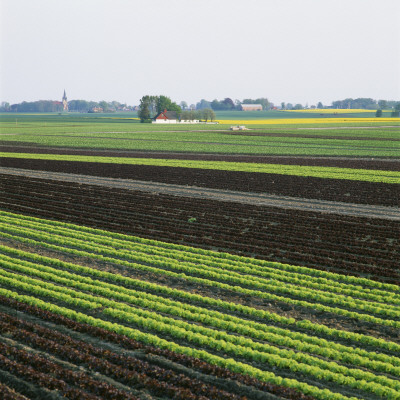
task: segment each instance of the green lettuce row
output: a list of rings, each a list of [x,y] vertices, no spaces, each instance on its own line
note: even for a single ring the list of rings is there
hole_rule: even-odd
[[[79,272],[85,274],[106,279],[138,288],[143,291],[137,293],[160,302],[165,302],[188,310],[195,313],[202,311],[219,318],[225,318],[229,321],[237,321],[236,317],[183,303],[169,300],[159,296],[151,295],[146,291],[154,291],[175,298],[193,301],[208,306],[223,308],[228,311],[234,311],[257,318],[287,325],[298,325],[303,328],[305,323],[312,332],[320,332],[326,335],[341,337],[359,343],[364,343],[378,347],[400,352],[400,345],[372,337],[329,328],[323,325],[315,324],[308,320],[298,321],[292,318],[287,318],[277,314],[243,305],[203,296],[157,284],[107,272],[102,270],[94,269],[31,253],[23,252],[22,250],[14,249],[4,246],[0,246],[0,250],[9,254],[31,259],[37,263],[43,263]],[[325,347],[337,350],[341,353],[347,351],[379,361],[392,363],[394,365],[400,366],[399,358],[388,356],[382,353],[371,352],[355,347],[348,347],[316,337],[311,337],[305,334],[262,324],[247,320],[239,319],[243,323],[250,324],[258,330],[269,328],[267,332],[274,332],[304,342],[317,345],[318,348]],[[124,262],[125,267],[130,265]],[[19,260],[22,264],[25,261]]]
[[[330,280],[342,281],[370,287],[400,292],[400,287],[396,285],[379,282],[360,277],[339,274],[326,271],[323,271],[301,266],[295,266],[261,260],[219,252],[159,241],[121,234],[73,224],[69,223],[49,220],[1,211],[0,215],[16,218],[18,220],[37,221],[43,224],[66,228],[81,232],[91,233],[102,236],[106,236],[131,242],[154,246],[164,249],[173,250],[188,253],[192,255],[210,257],[216,260],[222,259],[226,262],[237,262],[244,263],[251,262],[252,265],[256,265],[262,267],[270,267],[288,272],[293,272],[322,278],[326,278]]]
[[[359,297],[386,304],[385,311],[390,308],[395,311],[399,309],[387,303],[400,304],[400,296],[394,294],[390,292],[381,292],[380,295],[372,293],[369,289],[367,293],[361,287],[355,288],[346,288],[344,283],[339,284],[326,279],[322,283],[320,278],[306,277],[300,274],[295,274],[282,271],[278,274],[273,268],[256,266],[236,263],[236,265],[229,264],[224,261],[219,260],[215,262],[207,260],[201,260],[209,266],[229,271],[238,271],[255,276],[270,278],[267,283],[271,284],[275,282],[287,282],[295,284],[297,286],[290,286],[295,290],[298,285],[315,289],[319,291],[328,291],[327,295],[334,298],[336,293],[353,297]],[[176,252],[157,251],[153,251],[150,246],[139,244],[133,245],[128,242],[112,238],[111,239],[104,236],[96,235],[87,232],[82,233],[66,228],[60,227],[52,228],[51,225],[30,221],[28,222],[18,221],[18,226],[32,228],[63,237],[69,237],[87,242],[88,241],[109,246],[117,250],[134,251],[136,258],[140,252],[146,257],[151,256],[154,260],[158,260],[162,261],[167,258],[173,259],[176,265],[178,259],[184,265],[193,266],[197,267],[198,261],[189,257],[183,257]],[[4,217],[4,222],[10,222],[15,224],[15,219]],[[288,285],[288,292],[293,292]],[[197,261],[196,265],[193,261]]]
[[[195,277],[186,275],[185,272],[193,273],[193,270],[207,278],[215,279],[215,281],[211,281],[213,286],[219,284],[225,285],[235,291],[242,293],[253,295],[271,300],[277,300],[292,304],[300,305],[304,307],[317,309],[366,321],[373,323],[396,327],[400,327],[400,321],[379,318],[374,316],[346,310],[342,308],[328,306],[321,304],[289,298],[263,291],[259,291],[254,289],[246,289],[240,286],[232,286],[228,284],[221,283],[216,281],[223,281],[232,282],[240,285],[245,284],[268,290],[272,289],[276,292],[285,294],[290,292],[288,288],[283,284],[274,286],[247,279],[240,275],[238,277],[221,273],[208,270],[206,267],[198,268],[192,268],[179,264],[175,264],[166,261],[158,262],[151,257],[143,257],[140,259],[143,263],[155,265],[160,268],[146,266],[143,264],[135,264],[135,268],[164,274],[171,271],[162,268],[172,268],[183,273],[186,279],[209,281],[208,279]],[[116,251],[112,248],[96,245],[89,245],[76,239],[67,239],[53,235],[41,234],[36,231],[23,228],[13,228],[6,224],[0,224],[3,228],[3,231],[11,232],[41,239],[51,243],[55,243],[62,244],[66,246],[73,246],[95,252],[113,256],[117,259],[123,257],[131,260],[130,254],[123,251]],[[349,308],[372,312],[389,316],[396,318],[400,315],[400,311],[394,310],[389,307],[372,306],[368,303],[359,305],[360,300],[356,300],[352,299],[347,301],[332,299],[333,304],[338,304]],[[291,292],[297,293],[301,294],[304,298],[323,302],[327,302],[326,297],[304,289],[300,291],[292,289]]]
[[[199,350],[179,345],[160,338],[155,335],[145,333],[135,329],[89,316],[64,307],[57,306],[31,296],[21,295],[12,291],[0,288],[0,295],[17,300],[72,319],[80,323],[84,323],[120,334],[143,343],[201,359],[212,364],[226,368],[234,372],[243,373],[266,382],[293,388],[297,389],[306,394],[311,395],[321,400],[359,400],[359,398],[353,397],[348,397],[338,393],[333,392],[327,389],[320,389],[316,387],[294,379],[284,378],[277,376],[271,372],[264,371],[246,364],[214,355],[203,350]],[[381,389],[381,396],[385,394],[385,390]]]
[[[106,289],[106,292],[84,286],[83,289],[112,298],[116,298],[123,301],[153,310],[209,325],[218,328],[238,333],[274,343],[282,346],[291,347],[303,352],[309,352],[333,359],[400,376],[400,368],[393,365],[389,362],[379,362],[354,354],[353,348],[341,346],[339,351],[334,349],[334,344],[320,340],[317,345],[308,344],[298,340],[294,340],[288,337],[285,330],[281,329],[283,337],[277,329],[271,329],[267,326],[205,309],[176,302],[160,297],[95,280],[61,270],[13,259],[9,257],[0,256],[0,260],[6,261],[7,268],[54,281],[73,287],[82,288],[80,282]],[[392,358],[387,356],[387,361],[391,359],[400,365],[400,359]],[[13,261],[17,262],[18,266],[8,264]],[[57,279],[59,277],[65,278],[69,281]],[[372,356],[377,353],[368,353]],[[85,272],[90,268],[85,267]],[[301,336],[306,339],[306,334]]]
[[[299,328],[320,333],[326,335],[352,341],[359,342],[392,351],[400,351],[400,347],[397,343],[390,342],[370,336],[329,328],[323,325],[313,323],[309,320],[297,321],[291,318],[282,317],[273,313],[268,313],[262,310],[251,311],[247,312],[250,308],[232,303],[228,303],[231,310],[238,310],[262,318],[267,318],[287,325],[295,324]],[[40,242],[27,238],[17,237],[19,241],[35,245],[39,245],[51,249],[64,252],[68,252],[75,255],[93,258],[101,261],[110,262],[123,266],[133,268],[137,265],[122,260],[116,261],[115,259],[79,250],[65,248],[60,246],[52,245],[44,242]],[[205,283],[226,289],[228,289],[229,285],[197,278],[188,277],[183,274],[177,274],[173,272],[165,271],[165,275],[178,278],[184,277],[188,280],[200,283]],[[5,233],[0,232],[2,236],[15,239],[16,237]],[[209,301],[209,298],[203,298]],[[173,292],[178,293],[179,291]]]
[[[151,256],[138,256],[124,250],[118,250],[118,252],[111,246],[105,246],[95,243],[95,249],[92,244],[94,242],[71,238],[55,234],[50,235],[45,230],[41,235],[41,231],[31,230],[28,228],[12,228],[4,223],[3,230],[14,231],[19,229],[25,235],[38,238],[53,243],[61,243],[80,248],[87,248],[88,244],[99,253],[115,255],[127,259],[140,262],[146,264],[151,264],[162,268],[167,268],[180,271],[199,274],[211,278],[236,283],[240,285],[245,284],[249,286],[276,292],[280,294],[293,294],[300,297],[330,304],[337,304],[344,307],[357,309],[394,318],[400,316],[400,312],[397,307],[378,303],[367,302],[363,300],[353,299],[349,299],[344,296],[310,290],[303,288],[300,291],[296,286],[286,285],[278,281],[266,280],[244,275],[229,271],[230,273],[221,272],[219,268],[213,268],[205,266],[189,265],[186,263],[177,263],[172,260]]]
[[[77,304],[76,298],[65,293],[70,293],[75,296],[98,301],[102,306],[109,307],[102,310],[105,314],[142,327],[142,328],[168,334],[179,339],[187,340],[198,345],[210,347],[215,350],[243,357],[255,361],[264,362],[282,368],[288,368],[294,372],[298,371],[311,376],[373,393],[384,390],[386,394],[392,396],[399,395],[400,383],[386,377],[355,369],[350,369],[332,362],[326,362],[314,357],[305,354],[288,351],[240,337],[213,330],[195,325],[191,325],[183,321],[171,319],[152,312],[137,309],[103,298],[99,298],[82,293],[78,293],[58,286],[8,273],[1,272],[0,282],[29,291],[31,286],[34,293],[52,297],[68,303],[71,298],[74,305],[85,307],[85,303]],[[45,285],[55,290],[42,290],[41,285]],[[90,306],[96,304],[93,300],[88,302]],[[9,275],[9,279],[3,275]]]

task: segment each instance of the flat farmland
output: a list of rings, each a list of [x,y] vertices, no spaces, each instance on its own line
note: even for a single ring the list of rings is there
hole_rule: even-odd
[[[367,399],[400,398],[400,127],[396,119],[339,121],[334,124],[320,116],[321,122],[251,124],[248,131],[232,132],[225,124],[161,127],[137,123],[128,117],[44,116],[7,116],[2,117],[0,181],[0,393],[11,398],[142,399]]]

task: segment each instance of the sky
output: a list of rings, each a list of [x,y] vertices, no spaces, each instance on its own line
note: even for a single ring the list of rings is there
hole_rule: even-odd
[[[313,105],[320,101],[325,105],[344,98],[370,97],[374,99],[400,100],[400,0],[128,0],[0,0],[0,100],[12,103],[40,100],[60,100],[65,89],[69,100],[75,99],[117,101],[136,106],[143,95],[166,95],[176,102],[185,101],[190,104],[200,101],[227,98],[238,99],[266,97],[278,106],[281,102]]]

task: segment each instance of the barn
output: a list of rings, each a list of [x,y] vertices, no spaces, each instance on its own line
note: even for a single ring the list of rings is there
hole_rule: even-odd
[[[241,110],[244,111],[259,111],[263,110],[262,105],[260,104],[241,104]]]
[[[178,122],[177,113],[174,111],[167,111],[165,108],[165,110],[159,113],[153,118],[152,123],[176,123]]]

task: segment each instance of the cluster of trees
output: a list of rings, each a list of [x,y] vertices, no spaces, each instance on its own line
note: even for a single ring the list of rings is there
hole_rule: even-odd
[[[163,95],[155,96],[146,95],[141,98],[139,108],[138,114],[141,122],[150,122],[153,117],[159,113],[165,110],[170,111],[176,111],[178,119],[182,111],[181,107],[174,102],[168,97]]]
[[[215,118],[215,114],[213,110],[209,108],[205,108],[198,110],[188,109],[187,103],[183,101],[179,105],[174,102],[168,97],[163,95],[155,96],[146,95],[141,98],[138,115],[142,123],[143,122],[151,122],[151,119],[165,110],[176,112],[177,118],[183,120],[194,120],[213,121]]]
[[[267,98],[247,99],[242,100],[244,101],[237,100],[233,101],[232,99],[228,97],[220,101],[216,99],[210,102],[202,98],[196,105],[197,110],[207,109],[211,109],[215,111],[226,111],[241,110],[241,104],[261,104],[263,109],[263,110],[267,110],[273,107],[273,104],[269,102]]]
[[[306,108],[308,108],[308,106],[304,107],[302,104],[298,103],[294,105],[292,103],[288,103],[282,102],[281,105],[281,109],[284,110],[300,110]],[[313,106],[310,108],[324,108],[322,104],[323,103],[318,103],[318,105],[317,107]]]
[[[393,106],[395,107],[392,107],[391,117],[399,117],[400,115],[400,102],[397,103]],[[376,117],[381,117],[382,115],[382,111],[383,107],[381,107],[377,109],[376,113]],[[388,108],[387,106],[386,108]]]
[[[182,120],[189,120],[194,121],[192,120],[207,121],[214,121],[216,117],[215,113],[212,109],[208,108],[203,108],[205,109],[195,110],[183,110],[180,116],[181,121]]]
[[[332,108],[347,109],[368,109],[372,110],[381,109],[391,109],[395,108],[395,107],[398,102],[394,101],[382,100],[377,101],[371,98],[358,98],[354,99],[350,98],[346,98],[348,99],[340,100],[332,102]]]
[[[125,111],[133,110],[133,107],[128,106],[125,104],[115,101],[108,102],[104,101],[96,102],[92,101],[80,100],[72,100],[68,102],[69,111],[84,112],[90,112],[95,109],[100,109],[104,112],[108,112]]]

